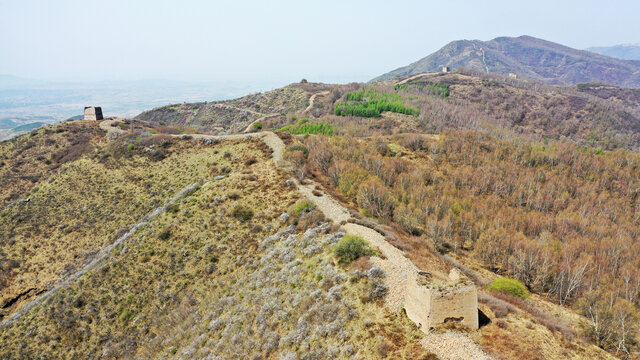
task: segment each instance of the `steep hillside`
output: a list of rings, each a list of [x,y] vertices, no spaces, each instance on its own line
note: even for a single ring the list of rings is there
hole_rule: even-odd
[[[389,72],[373,80],[377,81],[429,72],[439,72],[442,66],[448,66],[453,69],[464,68],[500,75],[516,74],[521,77],[553,84],[573,84],[596,81],[627,87],[640,87],[640,61],[618,59],[586,51],[573,49],[562,45],[528,36],[521,36],[516,38],[500,37],[486,42],[478,40],[462,40],[451,42],[436,52],[416,62]]]
[[[82,265],[94,259],[100,250],[113,242],[141,218],[161,205],[181,189],[200,180],[203,172],[207,172],[208,157],[212,155],[189,147],[183,142],[165,135],[154,135],[137,132],[111,143],[106,143],[104,135],[95,122],[77,122],[58,125],[2,145],[2,157],[8,158],[1,172],[5,196],[0,226],[0,253],[3,259],[0,280],[2,291],[0,298],[1,316],[10,315],[26,301],[47,289],[61,277],[72,273]],[[49,152],[48,146],[58,149]]]
[[[287,118],[273,118],[262,123],[264,129],[275,129],[297,134],[306,134],[331,129],[331,134],[363,136],[412,132],[429,133],[439,133],[446,129],[481,129],[507,137],[518,137],[523,136],[534,139],[562,139],[593,148],[612,149],[621,147],[640,150],[640,107],[637,90],[593,83],[561,87],[466,70],[455,73],[442,73],[418,75],[394,82],[366,84],[354,84],[348,87],[334,87],[328,94],[318,98],[312,110],[306,113],[299,113]]]
[[[634,236],[639,231],[640,207],[638,196],[640,173],[640,156],[626,151],[600,152],[586,150],[561,142],[539,143],[517,140],[502,140],[477,131],[449,131],[439,136],[402,135],[367,138],[309,136],[305,141],[310,156],[303,167],[366,217],[387,224],[396,229],[398,235],[389,237],[424,271],[435,272],[433,253],[442,254],[440,259],[461,269],[484,290],[480,295],[481,309],[493,321],[478,331],[486,351],[500,358],[547,359],[570,358],[607,358],[594,346],[581,343],[580,336],[619,356],[633,358],[639,353],[637,332],[640,327],[640,275],[635,250],[640,244]],[[523,294],[497,291],[492,282],[501,276],[512,277],[522,282]]]
[[[629,60],[640,60],[640,45],[634,44],[626,44],[624,45],[619,45],[604,47],[592,47],[585,49],[588,51],[620,59]]]
[[[422,87],[443,84],[449,86],[449,97],[443,101],[431,98],[421,103],[421,113],[429,113],[443,106],[451,116],[444,118],[430,115],[426,116],[433,125],[441,124],[434,129],[450,127],[466,128],[485,127],[490,124],[517,134],[527,134],[536,138],[567,138],[579,144],[610,149],[621,147],[640,150],[640,105],[637,101],[638,93],[635,89],[626,89],[598,84],[581,84],[576,87],[553,87],[501,77],[489,76],[471,72],[459,74],[439,74],[414,78],[407,82],[401,92],[414,95]]]
[[[362,135],[410,132],[440,132],[446,128],[467,129],[481,129],[502,133],[502,137],[524,135],[537,139],[544,137],[557,139],[564,138],[581,145],[610,149],[621,147],[640,150],[640,107],[637,90],[596,83],[580,84],[576,86],[555,86],[468,70],[461,70],[455,73],[420,74],[393,82],[366,84],[333,85],[316,83],[297,83],[269,93],[277,97],[282,105],[276,113],[267,116],[261,107],[263,95],[251,95],[260,101],[258,105],[252,105],[249,97],[214,104],[206,103],[171,106],[183,110],[190,107],[202,109],[212,107],[229,113],[210,114],[187,122],[205,133],[247,133],[261,130],[275,130],[303,135],[316,133]],[[157,124],[167,122],[168,107],[153,110],[139,115]],[[245,114],[245,118],[236,117],[234,123],[227,115],[239,116]]]
[[[66,144],[65,134],[70,131],[86,140],[68,161],[37,170],[38,180],[6,189],[5,199],[19,198],[0,212],[0,288],[1,292],[0,359],[48,358],[265,358],[390,358],[435,359],[419,342],[425,335],[402,314],[388,311],[380,302],[387,289],[380,280],[385,272],[373,269],[366,256],[353,264],[344,264],[335,257],[333,247],[345,234],[339,225],[326,220],[321,212],[308,204],[288,179],[289,173],[276,168],[270,149],[262,140],[243,136],[224,138],[176,136],[138,121],[119,121],[118,138],[110,142],[97,122],[74,122],[57,125],[3,144],[2,157],[11,160],[20,151],[25,162],[37,164],[38,152],[22,151],[28,140],[64,151],[77,145]]]
[[[240,132],[246,128],[255,121],[267,117],[286,115],[288,112],[302,110],[308,105],[308,97],[304,90],[289,86],[264,93],[254,94],[233,100],[219,102],[189,103],[169,105],[147,111],[137,116],[136,119],[144,120],[166,125],[184,125],[203,130],[224,134]]]

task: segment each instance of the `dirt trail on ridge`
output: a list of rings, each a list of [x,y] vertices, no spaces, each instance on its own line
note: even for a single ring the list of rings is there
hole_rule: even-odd
[[[304,185],[297,183],[298,190],[305,197],[315,203],[318,209],[329,219],[338,224],[342,224],[347,233],[360,236],[382,252],[383,257],[371,257],[370,261],[376,266],[380,267],[386,271],[385,283],[389,290],[384,300],[385,305],[395,314],[404,308],[406,287],[409,282],[416,282],[418,269],[412,261],[406,257],[402,251],[388,242],[383,235],[370,228],[353,223],[346,223],[351,217],[349,211],[336,200],[325,192],[320,192],[320,197],[313,194],[316,184],[310,180],[309,184]],[[459,332],[446,332],[439,334],[433,334],[427,333],[427,337],[421,341],[421,345],[426,349],[438,355],[439,359],[454,360],[472,359],[477,360],[489,360],[493,358],[485,353],[467,334]],[[283,166],[282,155],[286,146],[282,140],[272,132],[262,132],[261,138],[273,151],[273,158],[276,166]]]
[[[314,103],[316,96],[322,96],[327,95],[331,92],[327,90],[312,94],[309,100],[309,104],[307,108],[302,112],[305,113],[306,113],[312,109],[314,105]]]

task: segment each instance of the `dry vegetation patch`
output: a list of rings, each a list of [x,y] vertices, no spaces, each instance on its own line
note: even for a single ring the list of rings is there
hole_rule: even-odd
[[[145,151],[142,145],[130,150],[125,146],[130,139],[124,138],[115,142],[98,146],[95,154],[64,164],[56,175],[41,183],[26,196],[29,200],[3,210],[0,214],[0,253],[2,273],[0,277],[2,315],[7,316],[20,307],[26,300],[47,289],[58,280],[70,275],[84,263],[88,262],[103,248],[117,239],[120,230],[127,229],[186,186],[208,177],[211,166],[225,167],[232,171],[243,169],[245,165],[238,161],[224,157],[223,153],[233,153],[237,156],[254,156],[266,160],[268,155],[249,143],[228,143],[217,146],[203,146],[184,140],[161,141],[165,145],[157,146],[167,151],[161,159],[154,156],[153,152]],[[140,139],[139,143],[158,143],[151,139]],[[123,155],[116,155],[119,148],[125,149]],[[255,183],[248,188],[257,187]]]

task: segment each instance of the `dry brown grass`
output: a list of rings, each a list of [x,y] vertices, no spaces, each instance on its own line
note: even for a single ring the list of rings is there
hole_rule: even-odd
[[[29,193],[28,192],[39,184],[58,172],[59,167],[65,163],[73,161],[86,154],[91,153],[93,149],[102,139],[104,132],[98,128],[97,122],[83,121],[64,123],[49,126],[5,142],[0,142],[0,203],[0,209]]]
[[[126,136],[110,144],[95,143],[99,147],[91,157],[84,156],[62,165],[59,172],[50,172],[50,178],[30,191],[29,201],[0,211],[0,268],[1,272],[0,317],[11,314],[27,301],[48,288],[56,281],[69,275],[96,256],[101,249],[116,240],[123,232],[184,187],[202,179],[204,172],[213,162],[236,172],[245,166],[222,157],[221,153],[229,151],[250,156],[260,156],[265,162],[269,155],[251,147],[257,140],[248,143],[232,142],[214,147],[179,141],[157,135],[148,139],[142,138],[136,141],[167,151],[162,159],[154,158],[139,145],[121,157],[113,156],[114,148],[123,147],[132,138]],[[81,140],[78,144],[85,144],[86,134],[93,132],[95,123],[60,124],[77,130]],[[61,142],[56,136],[65,132],[42,133],[31,138],[46,137],[40,141],[52,144]],[[19,187],[3,186],[2,190],[9,192],[16,198],[23,190]],[[254,182],[246,187],[252,189],[259,185]],[[25,158],[25,162],[33,163],[35,159]],[[47,142],[48,136],[54,136],[54,140]],[[26,151],[23,156],[34,155]],[[76,146],[70,143],[67,148]]]

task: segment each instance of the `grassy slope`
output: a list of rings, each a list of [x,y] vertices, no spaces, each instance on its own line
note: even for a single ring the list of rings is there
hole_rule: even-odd
[[[96,254],[99,249],[114,241],[123,232],[118,232],[134,224],[184,187],[208,176],[212,162],[222,161],[221,165],[233,169],[243,166],[228,159],[222,160],[222,152],[229,152],[237,156],[245,151],[246,145],[238,144],[217,149],[210,147],[193,147],[189,142],[173,140],[169,148],[171,155],[160,161],[154,161],[134,150],[127,150],[127,155],[119,158],[107,157],[111,150],[105,146],[93,157],[84,157],[65,165],[57,175],[42,183],[29,193],[30,202],[11,207],[2,211],[0,252],[9,264],[3,276],[5,283],[1,299],[3,304],[32,287],[36,292],[46,288],[61,275],[69,273]],[[19,307],[19,303],[3,310],[7,314]]]
[[[23,316],[20,321],[0,331],[0,358],[115,358],[136,356],[147,358],[183,357],[217,355],[223,358],[249,357],[254,354],[269,358],[313,351],[317,354],[343,358],[356,353],[361,357],[430,358],[418,344],[421,334],[405,317],[387,313],[378,302],[367,300],[371,282],[367,277],[349,275],[350,268],[337,265],[331,254],[331,246],[341,235],[326,226],[313,233],[302,234],[306,228],[323,222],[318,212],[308,214],[289,235],[267,237],[299,220],[294,216],[286,224],[278,218],[300,197],[295,190],[284,185],[287,175],[275,169],[263,144],[257,140],[245,142],[225,142],[212,146],[194,145],[192,141],[178,140],[167,147],[172,152],[163,161],[151,162],[142,154],[104,157],[104,153],[116,154],[129,140],[100,149],[95,157],[85,157],[67,165],[68,169],[33,191],[29,206],[47,212],[46,221],[74,226],[74,237],[60,236],[58,226],[43,226],[40,230],[43,243],[23,257],[34,263],[25,272],[41,267],[53,276],[65,261],[78,264],[86,251],[104,245],[118,228],[125,226],[184,184],[219,173],[228,173],[224,179],[208,182],[157,218],[152,220],[97,267]],[[255,216],[248,222],[237,221],[231,214],[237,203],[252,208]],[[65,259],[44,262],[43,250]],[[14,257],[13,251],[22,247],[4,246]],[[13,244],[27,244],[23,237]],[[17,212],[27,209],[15,207]]]
[[[61,166],[93,150],[97,141],[104,136],[104,132],[97,127],[95,123],[79,121],[78,122],[57,124],[8,141],[0,142],[0,181],[3,185],[0,189],[0,206],[4,207],[10,203],[22,197],[41,181],[45,180],[58,171]]]

